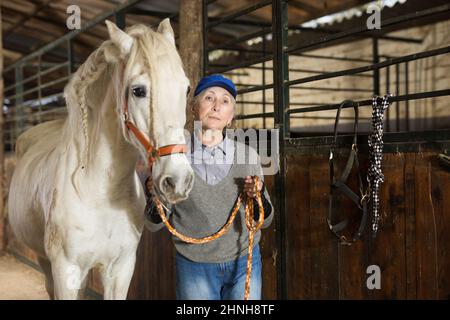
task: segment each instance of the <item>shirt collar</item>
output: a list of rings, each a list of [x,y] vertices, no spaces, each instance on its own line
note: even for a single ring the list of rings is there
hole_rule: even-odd
[[[194,138],[194,142],[193,149],[191,145],[191,152],[192,150],[195,155],[197,152],[203,152],[204,150],[209,152],[215,149],[218,150],[223,151],[221,152],[225,155],[231,151],[232,143],[231,139],[225,134],[223,140],[218,144],[214,146],[210,147],[207,146],[202,144],[198,136],[197,132],[193,133]]]

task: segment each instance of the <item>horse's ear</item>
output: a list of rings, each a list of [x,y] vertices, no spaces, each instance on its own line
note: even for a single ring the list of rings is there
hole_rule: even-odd
[[[174,47],[175,45],[175,39],[174,32],[171,26],[170,20],[171,19],[167,18],[160,23],[158,27],[157,32],[161,33]]]
[[[110,38],[114,44],[119,50],[122,58],[126,56],[130,53],[132,45],[133,45],[133,38],[127,34],[119,28],[115,24],[108,20],[105,20]]]

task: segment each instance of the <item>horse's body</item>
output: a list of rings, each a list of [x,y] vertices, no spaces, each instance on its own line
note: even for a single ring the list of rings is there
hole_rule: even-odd
[[[94,267],[100,267],[105,299],[125,299],[134,269],[136,252],[143,226],[143,216],[145,197],[135,167],[139,154],[146,155],[144,151],[121,123],[122,104],[125,91],[136,86],[133,81],[138,81],[146,87],[156,88],[156,83],[164,92],[164,85],[171,85],[172,99],[178,99],[176,103],[162,99],[159,93],[153,92],[145,102],[142,97],[129,97],[130,116],[143,133],[151,132],[148,138],[161,144],[184,143],[184,136],[173,132],[184,125],[185,100],[174,93],[173,83],[161,84],[157,66],[150,72],[138,58],[126,68],[120,68],[120,62],[127,63],[122,47],[126,33],[108,25],[112,41],[96,50],[81,69],[65,90],[69,112],[68,119],[47,122],[32,128],[19,137],[16,145],[17,165],[12,178],[9,195],[9,220],[15,236],[38,254],[40,264],[46,275],[46,286],[50,296],[61,299],[74,299],[79,297],[80,289],[84,288],[89,270]],[[192,171],[184,155],[177,154],[157,161],[153,170],[153,177],[161,194],[173,202],[185,198],[190,189],[192,178]],[[174,84],[178,80],[180,91],[186,90],[186,80],[180,63],[155,56],[147,62],[169,69],[168,73],[181,73],[178,79],[174,76]],[[166,30],[158,30],[160,34],[141,27],[134,35],[151,31],[155,50],[159,47],[175,51],[165,43],[161,35]],[[93,69],[95,85],[87,86],[83,92],[75,81],[88,81],[89,69]],[[156,112],[159,116],[159,123],[151,125],[147,122]],[[86,98],[85,110],[78,108],[79,98]],[[181,120],[174,122],[173,111],[179,112]],[[165,117],[159,114],[164,111],[159,107],[165,107],[170,114]],[[129,87],[119,88],[122,82],[129,83]],[[162,135],[165,126],[169,137]],[[157,104],[148,101],[158,99]],[[168,176],[171,183],[167,184]]]

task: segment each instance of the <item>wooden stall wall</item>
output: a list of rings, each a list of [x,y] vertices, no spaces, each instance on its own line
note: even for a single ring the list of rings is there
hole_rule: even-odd
[[[381,202],[382,222],[376,239],[366,236],[351,247],[339,245],[327,227],[329,185],[328,176],[328,154],[305,155],[292,153],[287,156],[286,190],[287,194],[287,299],[450,299],[450,293],[450,181],[450,172],[439,164],[436,152],[384,154],[383,170],[386,180],[381,189]],[[144,231],[138,251],[135,271],[128,295],[128,299],[175,299],[174,249],[168,231],[164,229],[156,233]],[[263,263],[263,299],[277,299],[277,273],[278,253],[275,222],[262,233],[261,244]],[[29,263],[36,262],[34,253],[16,240],[9,231],[8,236],[8,250]],[[379,265],[381,272],[381,290],[369,290],[365,284],[369,275],[366,271],[369,265]],[[339,206],[343,213],[356,216],[360,213],[349,200],[342,198]],[[91,298],[102,292],[99,276],[94,271],[90,279]],[[266,176],[265,180],[270,194],[274,195],[273,176]],[[7,172],[12,172],[13,159],[8,157],[6,163]],[[353,170],[349,183],[352,188],[356,187]],[[342,168],[345,158],[338,161],[338,168]],[[367,166],[367,159],[362,159],[363,171]]]
[[[360,241],[351,246],[340,246],[327,225],[329,185],[328,154],[312,155],[290,154],[287,159],[287,240],[288,246],[287,271],[288,299],[450,299],[450,202],[450,172],[439,164],[437,152],[421,152],[419,153],[392,153],[384,154],[383,169],[385,181],[381,189],[381,207],[382,221],[376,238],[372,239],[368,234]],[[381,271],[381,289],[368,290],[366,283],[369,275],[366,268],[371,265],[378,265]],[[340,204],[340,213],[357,216],[360,212],[349,199],[342,198]],[[353,170],[353,177],[349,183],[355,191],[357,186]],[[362,162],[363,172],[367,166],[367,160]],[[341,171],[345,160],[343,155],[341,162]]]

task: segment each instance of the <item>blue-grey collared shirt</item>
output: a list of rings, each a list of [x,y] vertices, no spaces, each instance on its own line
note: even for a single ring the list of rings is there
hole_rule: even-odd
[[[225,134],[223,140],[217,145],[210,147],[203,145],[199,138],[197,133],[194,133],[192,139],[187,139],[187,156],[195,173],[210,185],[214,185],[218,183],[227,176],[232,165],[234,157],[235,148],[232,140]]]

